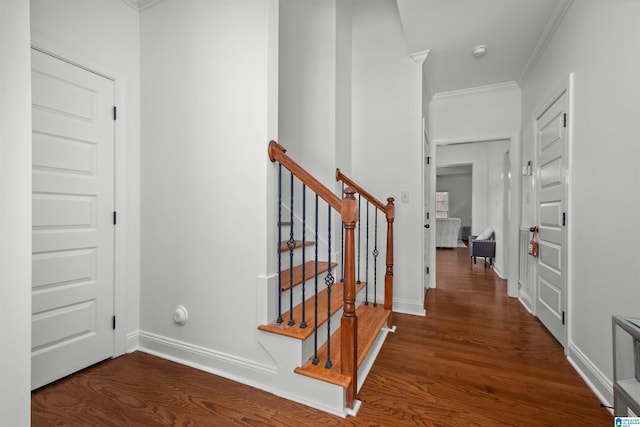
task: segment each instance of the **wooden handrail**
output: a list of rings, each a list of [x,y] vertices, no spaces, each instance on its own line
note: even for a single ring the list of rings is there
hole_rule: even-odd
[[[321,183],[308,172],[289,157],[286,153],[286,149],[275,141],[271,140],[269,144],[268,149],[269,158],[273,162],[277,161],[304,183],[308,188],[320,196],[326,202],[330,205],[340,214],[342,210],[342,201],[336,194]]]
[[[386,208],[384,204],[368,192],[354,181],[342,173],[338,167],[336,170],[336,181],[340,181],[344,182],[348,186],[353,187],[356,191],[356,192],[362,196],[376,207],[382,212],[386,212]]]

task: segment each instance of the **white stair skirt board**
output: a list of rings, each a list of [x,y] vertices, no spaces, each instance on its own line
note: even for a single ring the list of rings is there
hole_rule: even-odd
[[[352,416],[356,416],[360,408],[361,408],[362,402],[358,400],[355,400],[354,403],[354,408],[352,409],[347,408],[346,413],[346,415]]]
[[[345,407],[346,401],[344,388],[339,386],[314,379],[294,372],[295,368],[303,365],[309,357],[303,357],[309,350],[310,345],[312,355],[313,335],[308,338],[309,343],[296,339],[264,331],[258,331],[258,340],[276,364],[276,374],[271,392],[282,397],[337,415],[346,417]]]
[[[358,371],[358,378],[357,391],[359,392],[376,360],[377,357],[389,332],[394,333],[396,329],[395,325],[391,328],[383,327],[376,338],[374,343],[365,358]]]

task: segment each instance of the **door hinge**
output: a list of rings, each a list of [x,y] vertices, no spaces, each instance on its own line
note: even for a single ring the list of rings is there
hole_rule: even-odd
[[[567,126],[567,115],[568,114],[564,113],[563,118],[563,127],[566,128]]]
[[[115,210],[113,213],[113,225],[116,225],[117,221],[117,213]]]
[[[428,267],[426,267],[426,274],[430,274],[430,268]]]
[[[430,163],[430,156],[427,156],[426,161],[427,165],[431,164]]]
[[[427,212],[426,215],[426,219],[429,220],[430,216],[430,212]]]
[[[113,120],[116,120],[117,118],[117,108],[115,105],[113,108]]]
[[[563,310],[562,315],[562,325],[565,325],[565,313]]]
[[[116,328],[116,318],[115,314],[112,318],[112,329],[115,330]]]
[[[562,217],[562,225],[565,226],[566,226],[566,212],[563,212]]]

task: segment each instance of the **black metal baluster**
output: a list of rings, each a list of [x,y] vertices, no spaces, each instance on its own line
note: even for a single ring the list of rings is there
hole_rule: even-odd
[[[281,262],[282,252],[280,247],[282,240],[282,185],[281,181],[282,175],[282,166],[283,165],[279,164],[278,173],[278,243],[278,251],[277,249],[278,257],[278,287],[277,291],[278,309],[278,314],[277,323],[283,323],[282,314],[282,293]]]
[[[305,240],[306,232],[306,186],[303,182],[302,187],[302,239],[303,243],[302,254],[302,308],[300,328],[307,328],[306,317],[306,307],[305,303],[306,299],[305,295],[306,287],[306,278],[305,274],[306,270],[306,252],[304,244]]]
[[[360,260],[361,238],[361,230],[360,211],[361,197],[359,193],[358,198],[358,210],[357,225],[358,233],[357,256],[357,278],[356,283],[359,284],[361,283],[360,276]]]
[[[332,368],[331,355],[331,348],[330,344],[331,330],[330,322],[331,318],[331,289],[335,281],[335,280],[332,274],[331,261],[331,215],[332,213],[330,205],[328,205],[328,235],[327,239],[328,243],[328,270],[327,274],[325,278],[325,283],[327,287],[327,313],[328,317],[327,322],[327,360],[325,364],[325,368]]]
[[[318,196],[316,193],[315,198],[315,280],[315,297],[314,308],[315,306],[314,315],[314,357],[312,362],[315,366],[319,364],[318,351],[318,336],[317,338],[318,330],[318,270],[318,246],[319,241],[318,236],[318,230],[319,226],[318,221]]]
[[[369,268],[369,208],[370,204],[367,200],[366,219],[366,248],[365,252],[366,256],[365,263],[365,305],[369,305],[368,296],[368,292],[369,282],[368,278]]]
[[[287,243],[289,251],[289,257],[290,261],[289,270],[289,280],[290,318],[287,325],[291,326],[295,324],[295,320],[293,318],[293,261],[294,251],[296,244],[294,237],[294,175],[295,174],[291,173],[290,184],[290,192],[291,190],[290,199],[290,237]]]
[[[373,306],[377,308],[377,258],[379,254],[378,247],[378,209],[376,209],[375,214],[374,249],[373,253],[374,261],[374,301]]]

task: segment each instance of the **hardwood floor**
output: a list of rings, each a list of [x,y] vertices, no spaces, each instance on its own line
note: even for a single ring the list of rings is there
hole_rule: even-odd
[[[358,416],[344,419],[324,413],[247,386],[139,352],[104,362],[32,392],[32,426],[152,426],[159,425],[202,426],[318,426],[359,425],[403,426],[611,426],[613,419],[567,361],[559,345],[534,317],[528,314],[518,301],[506,296],[506,284],[480,262],[472,268],[465,248],[437,251],[437,288],[429,290],[426,299],[427,317],[395,314],[396,333],[390,334],[358,397],[363,403]]]

